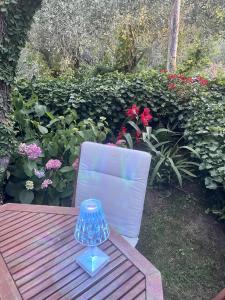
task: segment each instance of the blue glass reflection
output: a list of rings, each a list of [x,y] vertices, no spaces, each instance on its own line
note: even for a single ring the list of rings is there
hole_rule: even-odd
[[[80,213],[76,224],[75,233],[75,239],[83,245],[88,246],[97,246],[101,244],[108,239],[109,235],[109,228],[105,218],[101,203],[98,199],[88,199],[83,201],[82,202],[80,208]]]

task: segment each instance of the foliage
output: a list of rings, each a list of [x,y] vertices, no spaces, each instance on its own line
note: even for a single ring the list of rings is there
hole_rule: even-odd
[[[10,85],[13,81],[20,52],[25,43],[27,32],[29,30],[32,18],[35,12],[41,4],[41,0],[2,0],[0,3],[0,137],[1,135],[0,142],[1,146],[0,155],[0,197],[2,200],[2,188],[5,172],[9,159],[10,154],[13,150],[14,142],[14,134],[12,129],[13,125],[9,113],[10,115],[11,110],[9,98]]]
[[[27,32],[30,27],[31,21],[34,13],[41,4],[41,0],[32,1],[32,0],[23,1],[19,0],[5,0],[0,6],[0,13],[2,20],[2,22],[6,22],[5,30],[3,33],[3,37],[1,41],[0,54],[0,79],[10,83],[13,79],[15,72],[16,65],[20,54],[21,48],[24,46]]]
[[[168,35],[168,19],[172,1],[152,0],[148,1],[144,0],[104,0],[100,1],[78,0],[71,2],[63,0],[43,0],[42,8],[35,16],[35,21],[29,35],[29,42],[19,62],[20,75],[26,76],[27,68],[23,61],[30,60],[30,53],[40,54],[55,76],[70,69],[76,70],[83,66],[92,66],[101,65],[107,67],[115,67],[119,70],[129,71],[130,67],[138,63],[138,69],[145,69],[149,67],[158,67],[165,64],[167,51]],[[195,58],[200,59],[196,62],[200,68],[196,72],[203,71],[205,63],[210,57],[213,63],[224,63],[223,51],[224,43],[223,33],[225,12],[223,0],[214,1],[210,0],[200,0],[197,5],[195,0],[183,0],[182,5],[181,27],[179,38],[178,61],[185,70],[194,67]],[[213,40],[220,53],[210,53],[204,49]],[[37,73],[35,68],[37,64],[35,60],[34,65],[29,72]],[[198,63],[203,61],[204,65]]]
[[[206,86],[200,84],[197,79],[193,84],[185,82],[185,77],[152,71],[144,72],[126,75],[116,72],[95,77],[89,77],[80,81],[75,78],[58,78],[49,80],[21,81],[17,81],[17,88],[25,99],[29,99],[34,94],[38,95],[39,104],[47,106],[50,111],[57,115],[62,115],[65,110],[69,107],[74,108],[79,111],[78,118],[81,120],[90,117],[97,121],[100,116],[105,116],[112,130],[115,131],[119,129],[124,119],[124,111],[134,103],[142,107],[147,106],[151,108],[154,113],[154,122],[158,122],[159,118],[163,124],[172,123],[176,123],[178,129],[182,126],[186,116],[193,107],[191,99],[199,99],[207,88]],[[17,89],[14,93],[17,98]],[[171,86],[171,83],[176,84]]]
[[[184,169],[188,166],[187,170],[191,172],[194,165],[188,164],[184,167],[180,165],[177,156],[181,154],[188,158],[186,162],[194,160],[190,158],[191,151],[181,148],[185,145],[197,151],[199,158],[195,160],[200,163],[201,173],[208,188],[222,187],[224,179],[224,98],[225,92],[223,80],[209,81],[199,76],[190,78],[180,74],[167,74],[163,70],[159,72],[151,71],[132,74],[121,74],[116,72],[95,77],[89,77],[79,81],[75,78],[60,78],[48,80],[36,80],[31,82],[19,81],[13,95],[15,104],[20,98],[19,92],[25,99],[25,106],[29,106],[32,101],[36,103],[30,112],[32,122],[31,127],[39,130],[33,121],[37,120],[46,129],[50,119],[48,115],[37,117],[34,107],[41,111],[43,106],[57,118],[65,114],[67,109],[78,111],[77,122],[81,121],[91,117],[96,123],[103,114],[112,130],[117,136],[124,121],[124,113],[135,102],[141,113],[145,107],[151,108],[153,133],[158,128],[170,128],[174,133],[168,134],[167,139],[163,138],[168,144],[162,145],[157,149],[163,153],[164,157],[175,156],[176,165]],[[174,178],[172,166],[169,161],[170,174],[160,176],[163,181],[166,176]],[[27,108],[23,108],[21,119],[26,121]],[[29,141],[29,130],[20,128],[25,134]],[[185,130],[185,141],[183,138],[176,144]],[[129,139],[135,148],[136,139]],[[162,133],[157,138],[161,144]],[[139,128],[143,129],[143,124],[138,123]],[[35,93],[38,97],[38,104],[36,99]],[[157,174],[156,179],[161,180]],[[162,170],[167,169],[162,165]],[[167,174],[163,170],[161,174]]]
[[[8,196],[12,197],[13,201],[20,202],[45,203],[46,200],[48,204],[61,205],[69,205],[68,201],[71,197],[73,191],[74,179],[74,170],[72,166],[74,161],[79,156],[80,146],[83,141],[87,141],[104,142],[109,131],[105,118],[101,117],[99,122],[95,123],[90,118],[77,123],[77,115],[74,110],[68,109],[63,116],[54,117],[52,113],[43,105],[39,105],[36,97],[32,97],[26,104],[21,96],[14,98],[15,118],[15,127],[18,141],[26,142],[29,145],[34,142],[39,144],[42,149],[42,153],[37,159],[33,160],[26,156],[22,155],[15,149],[15,153],[12,158],[8,171],[8,179],[6,189]],[[56,170],[46,170],[46,163],[51,159],[57,159],[62,162],[62,166]],[[35,175],[35,169],[40,171],[45,168],[45,177],[41,179]],[[41,188],[41,185],[45,179],[53,180],[47,189]],[[33,182],[34,186],[31,191],[26,189],[26,182]]]
[[[192,145],[200,155],[202,162],[199,169],[205,172],[205,183],[207,188],[211,189],[215,189],[218,187],[225,187],[225,116],[225,105],[224,96],[220,93],[214,91],[210,93],[206,93],[202,99],[201,103],[195,103],[194,106],[195,110],[187,122],[185,133],[191,146]]]
[[[140,112],[140,108],[134,105],[125,113],[128,117],[123,124],[119,134],[117,143],[122,144],[126,143],[129,148],[137,148],[149,152],[152,156],[151,170],[150,172],[149,183],[151,186],[156,183],[170,183],[177,181],[180,186],[182,186],[184,178],[196,177],[195,173],[199,164],[191,158],[191,154],[198,158],[198,155],[195,150],[188,146],[184,145],[184,139],[181,134],[166,128],[159,128],[154,129],[147,124],[151,121],[152,117],[148,108],[145,108],[141,114]]]

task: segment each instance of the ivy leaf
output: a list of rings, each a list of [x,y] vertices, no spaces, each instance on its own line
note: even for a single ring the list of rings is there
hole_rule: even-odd
[[[42,105],[41,105],[37,103],[34,108],[35,112],[39,118],[40,117],[41,117],[45,115],[47,110],[46,106]]]

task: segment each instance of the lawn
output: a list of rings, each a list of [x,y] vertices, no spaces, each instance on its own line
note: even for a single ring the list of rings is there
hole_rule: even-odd
[[[162,276],[165,299],[170,300],[211,299],[225,286],[225,231],[223,225],[219,223],[212,217],[206,214],[204,204],[204,194],[195,186],[190,186],[184,191],[175,189],[171,191],[149,191],[146,198],[140,240],[137,247],[139,251],[153,263],[161,272]],[[186,191],[195,189],[194,193]]]

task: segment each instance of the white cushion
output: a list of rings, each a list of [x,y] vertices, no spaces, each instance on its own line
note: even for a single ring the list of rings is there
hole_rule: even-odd
[[[78,175],[76,193],[76,206],[79,206],[82,200],[93,198],[99,199],[102,203],[109,224],[117,230],[122,235],[133,238],[137,238],[139,234],[143,209],[145,195],[151,158],[150,154],[145,152],[127,149],[114,146],[105,145],[89,142],[84,142],[81,148],[81,152]]]
[[[122,236],[132,247],[136,247],[136,246],[138,242],[139,238],[130,238],[122,235]]]

